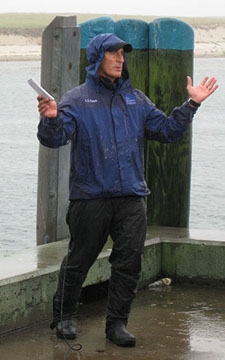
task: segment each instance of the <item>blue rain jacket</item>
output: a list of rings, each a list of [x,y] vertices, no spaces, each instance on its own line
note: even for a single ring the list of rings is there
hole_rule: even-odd
[[[71,142],[71,159],[69,189],[70,193],[70,200],[77,199],[103,198],[135,195],[146,196],[151,194],[145,182],[144,173],[143,141],[145,133],[150,140],[155,140],[165,143],[175,142],[182,137],[192,120],[195,110],[186,102],[180,107],[174,108],[169,117],[155,107],[153,103],[140,91],[132,87],[129,79],[129,75],[125,60],[123,68],[123,73],[117,85],[107,87],[98,76],[98,69],[103,59],[106,49],[122,41],[113,34],[103,34],[96,37],[87,48],[87,57],[90,64],[87,68],[87,74],[85,83],[67,92],[58,105],[58,114],[56,118],[50,118],[42,117],[38,127],[38,139],[45,147],[56,148]]]

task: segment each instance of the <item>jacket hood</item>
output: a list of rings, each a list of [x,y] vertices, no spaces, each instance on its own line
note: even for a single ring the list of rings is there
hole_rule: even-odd
[[[118,46],[119,44],[123,45],[120,47],[125,47],[125,51],[129,51],[133,50],[131,45],[126,43],[118,37],[116,35],[109,33],[104,33],[106,34],[101,34],[94,37],[88,46],[86,51],[87,57],[87,59],[90,64],[86,69],[87,73],[87,76],[91,76],[95,78],[99,77],[98,76],[98,71],[99,67],[103,60],[106,51],[111,48]],[[124,59],[122,78],[127,79],[129,79],[129,75],[126,63],[126,59]]]

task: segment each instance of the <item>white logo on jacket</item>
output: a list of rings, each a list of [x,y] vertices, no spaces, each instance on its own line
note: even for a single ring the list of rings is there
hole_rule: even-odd
[[[85,99],[85,102],[88,103],[96,103],[99,101],[96,99]]]

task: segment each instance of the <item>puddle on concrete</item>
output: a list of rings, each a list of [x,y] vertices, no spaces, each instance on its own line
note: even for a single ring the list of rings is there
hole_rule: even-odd
[[[225,311],[224,307],[225,293],[225,288],[218,288],[195,286],[172,285],[164,288],[140,290],[134,303],[128,326],[129,330],[137,336],[137,346],[133,348],[121,348],[105,340],[104,330],[105,326],[105,313],[106,299],[86,304],[81,306],[77,322],[78,338],[69,344],[81,343],[83,348],[79,353],[71,352],[67,354],[66,360],[78,359],[87,360],[109,360],[113,359],[158,360],[225,360],[225,338],[224,334],[225,322]],[[64,341],[57,339],[54,332],[49,329],[47,322],[38,326],[11,334],[0,338],[0,360],[63,360],[68,349]]]

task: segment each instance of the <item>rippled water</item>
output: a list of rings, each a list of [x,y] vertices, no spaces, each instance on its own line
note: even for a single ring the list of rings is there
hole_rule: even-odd
[[[205,75],[214,76],[218,79],[219,87],[213,95],[204,102],[197,112],[193,126],[193,134],[192,173],[191,206],[190,219],[190,227],[195,228],[210,229],[225,230],[225,133],[225,103],[224,99],[225,89],[225,59],[222,58],[212,59],[195,59],[195,83],[199,83]]]
[[[3,254],[23,248],[33,246],[36,242],[35,238],[36,226],[36,205],[37,171],[38,143],[36,139],[36,130],[39,117],[35,110],[37,105],[36,96],[27,83],[27,79],[33,77],[39,80],[40,66],[40,62],[0,62],[0,81],[1,85],[0,90],[1,105],[0,122],[0,147],[1,151],[0,162],[1,175],[0,180],[0,249]]]
[[[36,138],[36,130],[39,117],[36,109],[37,103],[35,94],[27,84],[27,79],[32,77],[39,82],[40,62],[30,62],[0,62],[0,96],[1,100],[0,125],[0,146],[1,151],[0,162],[0,254],[4,255],[36,244],[35,236],[36,228],[36,208],[38,142]],[[224,72],[225,62],[224,58],[216,59],[195,59],[195,83],[199,82],[205,75],[215,75],[218,79],[220,86],[216,93],[203,104],[196,115],[193,127],[193,152],[190,227],[195,228],[225,230],[225,188],[224,184],[225,176],[225,105],[224,100],[225,76]]]

